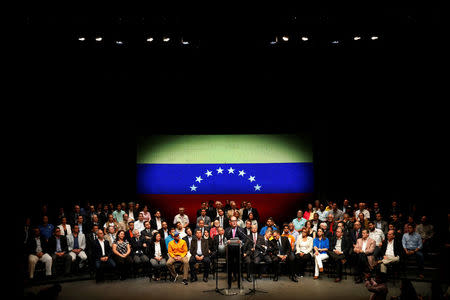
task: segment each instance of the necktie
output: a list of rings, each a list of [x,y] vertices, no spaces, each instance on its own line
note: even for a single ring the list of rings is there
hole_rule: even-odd
[[[234,227],[233,232],[233,239],[235,236],[235,231],[236,229]]]
[[[256,245],[257,239],[257,237],[255,233],[253,234],[254,238],[254,242]]]
[[[220,243],[218,244],[222,245],[223,240],[221,235],[220,237]]]

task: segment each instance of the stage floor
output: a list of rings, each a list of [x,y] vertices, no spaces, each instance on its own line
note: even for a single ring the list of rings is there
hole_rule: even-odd
[[[280,277],[276,283],[267,277],[257,281],[256,288],[262,289],[268,292],[267,294],[245,295],[224,296],[214,292],[202,292],[215,289],[215,280],[210,276],[208,283],[203,282],[200,275],[200,280],[185,286],[181,283],[181,275],[176,283],[168,281],[151,282],[146,278],[128,279],[124,281],[115,280],[96,284],[94,280],[75,281],[62,283],[62,289],[58,299],[65,300],[112,299],[137,299],[141,297],[156,299],[194,299],[218,297],[222,299],[293,299],[297,300],[301,298],[316,299],[369,299],[370,294],[363,284],[354,284],[353,277],[349,276],[347,280],[343,280],[339,283],[335,283],[332,278],[323,277],[316,280],[308,276],[299,279],[299,283],[293,283],[287,276]],[[431,291],[429,282],[412,282],[417,292],[423,296],[429,296]],[[391,296],[398,296],[400,292],[399,287],[401,282],[397,282],[395,287],[389,282],[389,293],[387,299]],[[219,288],[226,288],[226,274],[219,274]],[[31,291],[36,292],[47,286],[35,286],[27,288],[25,292]],[[253,285],[244,280],[243,288],[247,291]]]

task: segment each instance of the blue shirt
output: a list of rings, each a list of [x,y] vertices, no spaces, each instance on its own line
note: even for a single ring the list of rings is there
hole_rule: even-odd
[[[260,232],[260,235],[264,235],[268,228],[268,226],[266,226],[262,228]],[[274,226],[271,226],[273,230],[274,231],[278,229]]]
[[[74,249],[79,249],[79,247],[78,236],[74,237],[76,236],[73,236],[74,242],[73,250]]]
[[[62,252],[61,247],[61,245],[60,238],[56,238],[56,252]]]
[[[115,211],[112,213],[114,218],[118,221],[116,222],[120,222],[119,223],[123,221],[123,216],[125,213],[125,211],[121,210],[120,212],[116,210],[117,211]]]
[[[174,240],[173,236],[169,234],[167,238],[165,238],[166,247],[168,250],[168,245],[170,241]]]
[[[43,236],[48,240],[52,235],[54,228],[55,227],[51,224],[47,224],[46,226],[43,225],[39,226],[40,231],[42,236]]]
[[[402,246],[408,250],[413,250],[417,248],[421,249],[422,247],[422,239],[420,235],[416,232],[415,232],[412,234],[407,233],[403,235],[402,240]]]
[[[329,240],[326,238],[322,237],[322,239],[320,239],[316,237],[313,241],[313,247],[317,247],[319,249],[329,249]],[[319,251],[319,253],[326,253],[326,251]]]
[[[293,223],[296,231],[300,230],[304,227],[307,220],[306,219],[302,217],[299,222],[298,218],[293,219],[292,223]]]

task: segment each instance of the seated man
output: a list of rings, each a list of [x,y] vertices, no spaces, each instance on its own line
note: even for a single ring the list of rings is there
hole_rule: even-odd
[[[190,269],[191,273],[191,283],[198,280],[195,267],[195,263],[202,263],[204,268],[204,272],[203,281],[206,282],[208,281],[208,277],[210,266],[209,249],[208,245],[208,241],[202,238],[203,235],[201,230],[197,229],[195,232],[195,236],[196,238],[192,241],[190,249],[191,256],[189,262]]]
[[[260,233],[261,235],[265,235],[266,230],[270,227],[271,228],[273,229],[271,230],[277,230],[277,229],[274,225],[274,221],[272,217],[269,217],[267,220],[266,224],[267,225],[262,228],[261,229]]]
[[[423,248],[425,252],[431,248],[430,242],[434,235],[434,230],[433,225],[429,223],[426,215],[423,215],[421,219],[421,223],[416,226],[416,232],[421,236],[422,240]]]
[[[424,266],[424,258],[423,254],[421,250],[423,245],[421,236],[416,232],[414,227],[412,224],[408,224],[408,232],[403,235],[402,242],[403,247],[407,257],[411,256],[415,256],[418,267],[419,276],[420,280],[424,278],[423,274]]]
[[[381,229],[379,229],[375,227],[375,223],[373,221],[369,221],[368,224],[369,234],[369,238],[375,240],[376,244],[375,250],[373,256],[374,254],[375,259],[378,259],[379,253],[383,242],[385,238],[384,234]]]
[[[165,239],[166,247],[168,250],[169,246],[169,243],[174,239],[173,237],[176,232],[174,227],[170,228],[168,236]],[[189,249],[189,246],[188,247]]]
[[[224,257],[225,257],[226,251],[226,242],[227,240],[225,236],[225,231],[222,227],[218,227],[217,232],[218,230],[218,234],[214,237],[213,249],[211,249],[211,258]]]
[[[104,239],[104,234],[102,230],[97,230],[97,238],[94,242],[93,251],[93,256],[95,261],[96,275],[96,281],[99,282],[103,280],[104,276],[104,268],[107,266],[111,268],[115,268],[116,264],[112,258],[112,253],[113,255],[112,249],[108,241]]]
[[[78,256],[80,258],[80,262],[79,264],[81,269],[86,259],[87,261],[87,256],[84,250],[86,249],[86,241],[85,236],[83,233],[79,233],[79,230],[78,225],[74,225],[73,229],[72,234],[67,236],[69,254],[73,262],[75,261]]]
[[[375,216],[375,220],[374,223],[376,228],[381,230],[384,233],[382,234],[387,234],[388,230],[388,224],[384,219],[383,221],[381,213],[377,213]]]
[[[197,225],[198,225],[200,220],[203,220],[205,227],[211,227],[211,220],[207,213],[206,209],[201,209],[201,213],[199,217],[198,217],[196,221]]]
[[[354,247],[354,252],[356,256],[356,268],[357,270],[356,283],[362,283],[363,281],[362,277],[364,272],[364,275],[368,277],[370,270],[374,264],[375,259],[373,255],[376,245],[375,241],[369,237],[369,233],[367,229],[362,229],[362,238],[358,239],[356,244]]]
[[[335,234],[331,239],[330,244],[330,250],[327,251],[329,257],[336,267],[336,272],[337,276],[336,277],[335,282],[340,282],[342,278],[342,266],[346,263],[348,255],[352,245],[350,239],[346,238],[341,227],[337,227]]]
[[[57,260],[63,260],[65,268],[64,269],[64,276],[70,276],[70,271],[72,259],[68,252],[68,247],[67,238],[61,235],[60,228],[56,227],[54,230],[53,236],[50,237],[48,243],[49,254],[52,256],[52,274],[56,274],[56,268],[55,268]]]
[[[130,244],[130,242],[134,235],[133,233],[134,231],[134,221],[132,220],[128,222],[128,228],[130,228],[126,231],[125,232],[125,240],[127,240]]]
[[[387,240],[384,241],[381,247],[380,255],[383,259],[378,261],[380,265],[380,271],[386,274],[387,265],[391,263],[398,263],[402,254],[402,246],[399,240],[395,238],[395,230],[389,230],[387,234]]]
[[[152,230],[150,225],[150,221],[145,221],[144,224],[144,230],[141,231],[141,237],[148,243],[150,243],[153,237],[153,234],[154,230]]]
[[[186,229],[182,226],[184,225],[180,222],[177,222],[176,225],[176,232],[179,233],[181,239],[183,239],[186,235],[186,231],[185,233]]]
[[[289,232],[289,228],[288,224],[284,224],[283,227],[283,231],[281,236],[286,237],[288,238],[291,246],[292,251],[296,252],[295,251],[295,245],[296,241],[295,237],[290,234]]]
[[[292,220],[292,222],[294,225],[295,230],[298,232],[304,227],[307,220],[304,218],[303,217],[303,212],[302,210],[298,210],[296,218]]]
[[[141,237],[140,232],[138,229],[134,229],[133,233],[133,237],[130,241],[131,251],[131,256],[133,260],[133,263],[137,266],[139,265],[148,266],[149,260],[149,259],[145,253],[147,252],[147,248],[149,244],[145,239]]]
[[[168,250],[169,258],[166,265],[170,272],[170,273],[174,279],[175,283],[179,275],[175,271],[173,264],[176,262],[182,262],[183,266],[183,284],[186,285],[188,284],[187,277],[188,279],[189,265],[189,261],[187,256],[188,250],[186,242],[180,238],[178,233],[176,231],[173,236],[173,240],[169,242],[168,246]]]
[[[138,232],[140,232],[145,229],[144,220],[144,216],[142,212],[140,212],[138,216],[138,220],[136,222],[135,220],[134,227],[136,229],[140,231]]]
[[[206,227],[204,222],[201,218],[198,223],[198,226],[195,230],[195,231],[200,230],[202,232],[202,236],[204,235],[205,231],[208,231],[209,233],[209,228],[207,226]],[[183,236],[182,237],[183,239]]]
[[[275,250],[272,248],[272,244],[270,241],[272,233],[272,231],[268,230],[267,230],[264,235],[263,239],[258,239],[257,241],[260,251],[257,252],[257,254],[254,259],[254,264],[258,266],[258,274],[257,278],[260,279],[262,278],[261,273],[261,269],[260,264],[261,262],[265,262],[269,267],[269,272],[272,270],[273,273],[273,262],[271,258],[271,253]]]
[[[29,272],[29,278],[32,279],[34,278],[35,267],[38,261],[44,262],[45,266],[45,273],[47,277],[52,276],[52,259],[48,252],[48,247],[47,242],[45,237],[40,234],[40,229],[36,226],[33,230],[33,237],[29,238],[26,245],[26,253],[28,254]]]
[[[278,281],[278,277],[281,272],[281,266],[280,262],[284,262],[287,263],[289,271],[289,277],[293,282],[298,282],[294,273],[295,256],[292,249],[290,242],[288,238],[280,235],[279,231],[273,231],[272,247],[273,251],[271,254],[271,258],[275,267],[275,272],[274,281]]]
[[[257,229],[258,229],[256,225],[252,225],[250,237],[252,241],[248,240],[245,243],[243,249],[243,261],[245,265],[246,263],[247,269],[247,281],[251,282],[250,275],[253,270],[254,274],[254,270],[255,258],[263,254],[264,249],[260,246],[266,243],[265,242],[264,237],[258,234]]]

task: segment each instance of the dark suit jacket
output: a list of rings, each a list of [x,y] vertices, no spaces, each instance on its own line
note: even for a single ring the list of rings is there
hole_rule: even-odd
[[[131,242],[132,237],[130,233],[130,229],[128,230],[126,230],[125,233],[125,240],[127,240],[130,244]]]
[[[145,243],[147,244],[147,248],[148,247],[150,243],[145,241],[141,235],[138,240],[137,242],[135,237],[131,238],[130,242],[131,250],[131,255],[133,256],[137,254],[136,251],[138,251],[141,253],[147,252],[146,248],[142,245]]]
[[[90,232],[86,234],[85,233],[86,243],[86,249],[87,253],[92,253],[94,246],[94,242],[96,241],[93,236],[93,234],[94,233]]]
[[[202,233],[202,237],[204,235],[204,231],[209,231],[208,232],[210,231],[210,227],[206,226],[204,226],[204,230]],[[202,229],[198,227],[193,231],[194,235],[197,230],[201,230]]]
[[[161,240],[165,240],[165,237],[163,228],[162,228],[159,230],[157,231],[159,232],[161,236]],[[168,233],[169,233],[169,231],[171,230],[167,229]]]
[[[245,242],[247,239],[244,237],[246,234],[242,228],[238,226],[236,226],[236,230],[235,237],[238,237],[240,240]],[[228,240],[232,238],[232,227],[229,227],[225,229],[225,231],[224,235]]]
[[[36,249],[37,245],[34,236],[30,236],[28,240],[25,248],[27,254],[36,254]],[[40,236],[40,239],[42,251],[44,253],[49,253],[48,244],[48,243],[45,238],[46,237]]]
[[[400,239],[394,239],[394,245],[393,249],[394,253],[394,256],[399,256],[401,260],[404,255],[404,250]],[[381,247],[379,255],[382,257],[386,255],[385,254],[387,247],[388,239],[387,241],[387,237],[383,242]]]
[[[168,251],[165,242],[161,239],[160,243],[161,251],[161,256],[166,259],[168,259]],[[154,258],[155,256],[155,243],[152,241],[148,247],[148,252],[147,252],[150,259]]]
[[[348,255],[351,248],[353,247],[350,240],[344,235],[342,238],[341,246],[341,250],[344,254],[346,256]],[[337,238],[336,236],[333,236],[330,240],[329,252],[330,251],[332,252],[334,249],[336,244]]]
[[[223,219],[224,217],[223,222],[223,228],[225,229],[229,227],[230,226],[229,224],[229,220],[224,213]],[[219,217],[215,217],[217,218],[214,218],[214,220],[219,220]]]
[[[157,230],[157,226],[156,219],[155,217],[152,217],[151,221],[150,219],[150,224],[151,230]],[[161,224],[164,220],[165,222],[164,218],[161,218]],[[161,227],[160,231],[162,229]]]
[[[201,249],[203,256],[207,257],[208,256],[209,256],[209,241],[202,238],[201,241]],[[189,249],[191,255],[195,257],[195,256],[197,252],[197,239],[193,237],[191,245]]]
[[[254,247],[253,242],[253,238],[251,234],[250,236],[250,240],[247,240],[244,245],[244,250],[247,255],[251,255],[252,253],[251,249]],[[264,236],[258,234],[257,236],[257,240],[256,244],[260,246],[265,245],[265,241]],[[254,255],[257,256],[262,254],[261,248],[260,248],[256,246]],[[269,246],[267,254],[268,253],[269,253],[271,249],[271,244],[269,240],[268,246]]]
[[[145,229],[140,232],[141,236],[142,239],[148,243],[150,243],[152,239],[153,235],[152,233],[153,229],[150,229],[150,232],[147,232],[146,229]]]
[[[288,255],[290,254],[292,250],[289,239],[288,238],[284,236],[280,236],[282,246],[285,252],[284,255]],[[279,251],[278,245],[278,241],[276,239],[272,239],[270,242],[272,243],[271,248],[272,246],[272,255],[276,256],[276,255],[280,254]]]
[[[356,235],[356,231],[354,229],[350,230],[350,237],[353,245],[355,245],[358,239],[361,238],[362,238],[362,232],[363,228],[360,228],[359,231],[358,235]]]
[[[243,211],[242,220],[245,222],[248,218],[248,213],[249,213],[247,208],[246,207]],[[252,212],[255,220],[259,221],[259,214],[256,208],[252,208]]]
[[[50,255],[54,254],[56,251],[56,239],[54,235],[53,235],[49,238],[48,243],[48,250]],[[68,253],[68,245],[66,236],[60,236],[60,240],[61,248],[62,252]]]
[[[192,240],[190,244],[187,234],[184,238],[183,236],[183,240],[186,242],[188,249],[189,250],[193,241],[195,240],[195,236],[192,236]]]
[[[92,252],[94,259],[99,259],[104,256],[102,256],[102,250],[100,244],[100,243],[97,238],[97,240],[94,241],[93,246],[93,252]],[[110,257],[111,257],[113,253],[112,250],[111,246],[110,246],[108,241],[104,239],[105,256]]]
[[[218,251],[219,243],[219,235],[215,235],[213,240],[212,241],[212,247],[210,248],[211,254],[212,255],[216,255],[214,254]],[[223,242],[225,243],[227,239],[224,233],[224,238]]]

